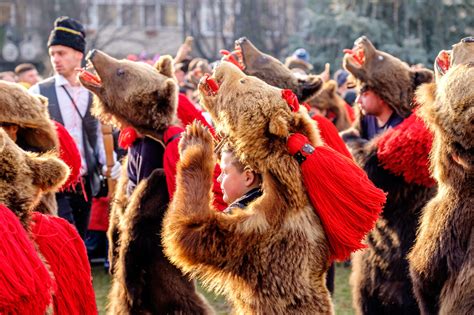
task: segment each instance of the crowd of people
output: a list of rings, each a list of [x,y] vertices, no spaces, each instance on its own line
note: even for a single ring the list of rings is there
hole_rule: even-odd
[[[167,177],[167,187],[163,188],[172,200],[175,192],[175,176],[179,176],[179,143],[182,132],[196,119],[208,128],[216,139],[225,140],[216,152],[219,159],[214,173],[213,200],[215,209],[230,217],[237,216],[265,193],[262,179],[265,175],[241,159],[244,154],[238,143],[233,143],[223,130],[216,129],[214,118],[200,102],[204,81],[209,87],[208,94],[217,93],[218,83],[213,93],[211,77],[215,68],[225,60],[232,62],[247,74],[251,65],[243,65],[242,50],[224,53],[223,60],[211,61],[193,56],[193,39],[188,36],[173,58],[170,77],[177,86],[177,129],[163,128],[163,134],[147,133],[131,123],[131,119],[114,114],[114,150],[108,150],[104,144],[105,136],[96,112],[92,111],[94,97],[104,102],[91,88],[83,84],[85,70],[80,70],[84,62],[86,43],[86,31],[81,23],[69,17],[59,17],[54,23],[47,45],[54,76],[42,79],[33,64],[19,64],[13,71],[0,72],[0,82],[7,81],[20,85],[32,95],[41,95],[47,99],[47,118],[63,126],[77,147],[73,154],[79,154],[78,176],[68,188],[56,192],[48,201],[56,204],[47,211],[36,205],[36,211],[63,218],[75,227],[86,248],[90,262],[99,257],[116,278],[123,269],[115,267],[123,254],[125,224],[133,224],[112,213],[109,226],[109,209],[123,200],[132,198],[156,169],[164,169]],[[329,65],[318,76],[322,91],[326,90],[327,96],[324,100],[323,92],[298,100],[321,129],[321,138],[331,147],[330,141],[323,127],[326,119],[339,129],[333,132],[338,141],[346,141],[342,154],[348,155],[347,149],[372,182],[387,193],[386,209],[367,238],[368,249],[365,253],[380,258],[362,257],[354,268],[361,268],[360,277],[365,273],[367,282],[379,281],[372,286],[364,282],[354,290],[355,308],[362,314],[381,314],[387,312],[414,314],[419,312],[417,301],[423,301],[422,293],[413,294],[409,271],[408,253],[415,241],[418,222],[424,206],[436,193],[436,184],[432,178],[417,182],[405,176],[414,170],[392,171],[381,150],[402,150],[383,146],[390,132],[398,132],[397,137],[418,125],[407,121],[415,116],[415,91],[417,86],[432,81],[432,72],[419,66],[412,68],[394,57],[379,51],[366,39],[357,40],[354,49],[345,53],[344,65],[331,76]],[[43,153],[55,149],[54,145],[33,147],[25,135],[36,135],[31,130],[44,131],[43,125],[26,123],[13,115],[0,116],[0,125],[19,147],[26,151]],[[315,73],[309,54],[304,48],[299,48],[282,63],[295,79],[303,79]],[[103,192],[108,179],[114,181],[122,180],[123,195],[114,197],[113,191]],[[392,266],[379,267],[380,261],[401,265],[400,277],[385,276],[385,270]],[[327,275],[326,286],[332,294],[334,289],[334,265],[322,272]],[[433,139],[425,127],[419,128],[416,135],[423,136],[423,145]],[[398,226],[399,210],[404,207],[412,216]],[[364,66],[383,60],[388,61],[379,71]],[[428,174],[428,154],[431,148],[431,142],[421,154]],[[392,291],[409,290],[398,296],[391,296],[390,285],[399,286]],[[134,54],[125,58],[134,63],[142,62]],[[132,206],[127,201],[119,212],[126,213]],[[472,180],[472,159],[465,174]],[[379,73],[385,71],[396,74],[389,78]],[[467,285],[473,285],[471,268],[468,279]],[[468,99],[471,105],[466,115],[472,115],[472,99]],[[93,75],[99,86],[104,79]],[[398,145],[405,148],[412,143],[407,142]],[[416,206],[409,198],[419,198]],[[386,232],[391,224],[396,231]],[[102,224],[90,226],[102,218]],[[405,74],[413,79],[405,82]],[[153,63],[162,61],[153,56]],[[380,254],[385,250],[397,253]],[[463,154],[459,153],[456,158],[463,159]],[[167,75],[162,64],[161,73]],[[348,124],[339,124],[344,118]],[[399,251],[391,247],[404,247]],[[422,313],[432,314],[423,308]],[[472,154],[472,148],[466,148]]]

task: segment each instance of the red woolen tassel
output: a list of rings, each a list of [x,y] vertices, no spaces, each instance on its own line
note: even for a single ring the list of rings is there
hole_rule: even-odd
[[[134,143],[138,136],[138,134],[136,131],[133,127],[126,127],[121,130],[119,135],[118,142],[119,146],[124,149],[127,149]]]
[[[22,314],[43,315],[52,301],[52,295],[55,289],[54,284],[47,269],[37,253],[33,243],[18,219],[11,210],[0,204],[0,314]]]
[[[367,247],[362,242],[365,236],[373,227],[381,212],[386,199],[384,192],[376,187],[368,178],[365,172],[355,164],[352,160],[325,146],[312,147],[308,139],[303,134],[291,134],[287,143],[290,154],[296,157],[300,163],[305,186],[312,204],[315,208],[325,230],[329,245],[332,260],[346,260],[352,252]]]
[[[60,189],[61,190],[67,190],[75,187],[79,180],[80,176],[81,162],[81,158],[80,153],[76,144],[74,140],[64,126],[54,120],[59,141],[59,147],[60,159],[65,162],[68,166],[70,170],[70,175],[66,181]]]
[[[83,241],[73,226],[65,220],[58,217],[48,216],[35,212],[33,215],[33,220],[31,227],[33,238],[38,246],[39,250],[48,263],[57,283],[57,291],[53,298],[54,308],[54,314],[97,314],[97,309],[95,301],[95,296],[92,285],[92,280],[91,271]]]

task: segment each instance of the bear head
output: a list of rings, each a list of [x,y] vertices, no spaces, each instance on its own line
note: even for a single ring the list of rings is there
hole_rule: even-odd
[[[0,128],[0,203],[3,204],[13,211],[20,219],[25,228],[28,226],[31,213],[40,200],[41,195],[45,192],[56,191],[65,181],[69,175],[69,169],[67,165],[51,153],[40,154],[25,152],[13,142],[3,129]]]
[[[297,76],[287,67],[277,59],[267,54],[263,53],[254,46],[245,36],[235,41],[235,50],[232,54],[241,68],[247,75],[256,76],[270,85],[284,89],[291,89],[297,96],[299,101],[303,102],[318,92],[322,84],[321,78],[315,75],[301,76]]]
[[[32,151],[46,152],[54,149],[58,147],[58,138],[54,124],[50,119],[47,106],[47,98],[40,95],[32,95],[22,86],[4,81],[0,81],[0,124],[13,124],[18,126],[17,141],[21,146],[31,148]]]
[[[316,124],[309,116],[305,107],[301,106],[292,109],[282,95],[282,89],[269,85],[256,77],[247,75],[231,62],[222,62],[215,68],[212,77],[201,79],[199,86],[201,104],[206,108],[211,115],[219,133],[227,137],[234,147],[239,155],[240,160],[250,166],[255,170],[262,173],[288,157],[294,160],[288,153],[286,142],[290,133],[299,132],[304,134],[316,145],[322,145]],[[213,90],[207,80],[213,80],[219,87],[217,91]]]
[[[438,76],[436,83],[424,85],[417,91],[417,97],[422,105],[420,114],[435,135],[434,151],[432,155],[435,177],[440,181],[445,181],[449,178],[461,179],[466,177],[471,181],[474,174],[474,46],[474,38],[468,38],[455,45],[450,53],[450,63],[445,73]],[[435,69],[440,61],[438,59],[444,54],[440,53],[435,62]]]
[[[402,117],[408,117],[411,113],[414,106],[413,98],[416,89],[420,84],[431,82],[433,78],[433,73],[429,70],[425,69],[419,70],[412,70],[406,63],[395,57],[387,53],[376,49],[367,37],[363,36],[355,40],[354,48],[345,54],[343,61],[344,68],[350,72],[359,82],[361,90],[368,89],[374,90],[393,110]]]
[[[173,72],[172,60],[170,56],[163,56],[159,59],[154,67],[144,63],[125,60],[118,60],[98,50],[92,50],[87,57],[88,63],[95,69],[97,77],[84,69],[79,76],[81,84],[95,94],[94,103],[92,113],[102,121],[106,123],[111,123],[118,128],[131,126],[143,135],[155,136],[175,122],[176,118],[178,87]]]

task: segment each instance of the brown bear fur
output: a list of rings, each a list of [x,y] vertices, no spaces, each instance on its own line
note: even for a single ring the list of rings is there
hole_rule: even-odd
[[[473,231],[474,213],[474,61],[474,43],[464,43],[464,46],[470,46],[470,55],[471,63],[455,65],[438,81],[419,90],[417,94],[422,107],[421,114],[434,133],[434,142],[431,154],[431,167],[439,186],[438,193],[424,208],[415,244],[409,255],[410,269],[414,289],[422,314],[474,314],[474,235]],[[453,49],[452,58],[453,64],[466,60],[465,56],[459,56]]]
[[[350,54],[346,54],[343,61],[344,68],[350,72],[361,84],[361,89],[369,88],[373,90],[395,111],[402,117],[406,117],[410,115],[414,106],[413,102],[413,98],[416,87],[421,84],[432,80],[433,75],[431,71],[425,69],[417,70],[411,70],[408,65],[399,59],[376,49],[367,37],[363,36],[355,41],[355,50],[364,50],[364,60],[363,65],[358,65]]]
[[[40,201],[41,197],[43,193],[57,190],[65,181],[69,174],[69,170],[66,164],[57,158],[54,154],[50,153],[39,155],[35,153],[25,152],[13,142],[3,129],[0,129],[0,202],[13,211],[20,220],[23,226],[28,230],[32,212]]]
[[[4,81],[0,81],[0,123],[11,123],[18,126],[17,138],[16,143],[26,150],[34,152],[43,152],[54,151],[57,153],[59,144],[58,137],[55,127],[49,116],[47,108],[47,99],[40,95],[31,95],[23,86]],[[57,214],[57,205],[54,193],[45,193],[34,210],[46,214]]]
[[[338,130],[341,131],[348,129],[351,125],[351,122],[346,107],[345,102],[343,98],[337,94],[337,83],[333,80],[329,80],[323,84],[322,89],[314,96],[307,100],[308,105],[317,109],[322,112],[330,113],[334,114],[335,118],[332,121]]]
[[[292,90],[297,96],[300,102],[304,102],[318,92],[322,83],[320,77],[315,75],[310,75],[303,77],[298,77],[287,67],[277,59],[267,54],[260,52],[246,37],[238,39],[235,43],[235,47],[241,51],[241,56],[235,55],[242,67],[244,72],[249,75],[258,77],[266,83],[280,88]]]
[[[341,134],[356,161],[367,173],[370,180],[387,193],[387,200],[382,214],[376,223],[375,227],[366,238],[368,248],[353,255],[353,268],[350,281],[352,288],[353,304],[358,314],[419,314],[419,309],[412,290],[412,284],[409,275],[407,255],[414,242],[419,217],[424,206],[434,195],[436,188],[405,181],[403,177],[395,175],[381,166],[377,154],[379,136],[370,141],[360,138],[360,122],[363,116],[359,115],[352,128]],[[386,53],[376,50],[365,36],[356,41],[356,47],[365,51],[365,59],[362,66],[356,65],[352,57],[346,55],[344,61],[346,69],[353,74],[362,86],[374,89],[392,108],[405,117],[412,111],[414,92],[419,83],[431,81],[432,73],[426,70],[414,72],[400,60]]]
[[[160,238],[162,217],[168,203],[168,190],[162,172],[155,171],[148,179],[141,182],[129,198],[126,193],[128,179],[125,159],[121,177],[117,185],[113,203],[108,234],[110,248],[109,253],[113,275],[112,288],[109,294],[108,313],[113,314],[139,314],[146,313],[159,314],[210,314],[214,312],[201,295],[196,292],[194,282],[184,277],[180,271],[163,255]],[[138,63],[125,60],[117,60],[99,51],[92,51],[89,58],[101,80],[101,85],[91,83],[80,78],[82,84],[96,95],[92,111],[100,120],[111,123],[120,128],[132,126],[141,133],[163,143],[163,133],[168,126],[176,122],[176,112],[178,88],[173,76],[172,59],[168,56],[160,58],[155,67],[142,63]]]
[[[209,92],[204,83],[200,83],[201,100],[215,121],[219,130],[225,133],[235,149],[237,158],[262,175],[262,196],[249,204],[247,208],[228,215],[213,210],[211,190],[214,165],[212,137],[208,131],[196,123],[188,127],[180,142],[181,160],[178,165],[177,184],[175,195],[165,216],[163,228],[163,240],[166,255],[186,273],[200,278],[206,286],[225,295],[232,302],[235,314],[333,314],[333,308],[325,282],[325,274],[329,266],[329,250],[323,229],[305,192],[298,163],[287,151],[286,138],[290,132],[301,132],[307,135],[315,145],[322,145],[315,123],[305,112],[292,113],[286,101],[282,99],[280,89],[268,85],[254,77],[245,75],[233,64],[224,61],[216,68],[213,78],[220,86],[216,96]]]

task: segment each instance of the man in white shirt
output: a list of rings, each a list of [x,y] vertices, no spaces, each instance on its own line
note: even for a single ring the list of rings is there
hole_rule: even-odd
[[[59,215],[75,225],[81,237],[85,239],[90,213],[92,197],[98,195],[100,188],[100,180],[101,166],[105,165],[105,153],[100,125],[90,112],[92,96],[88,90],[81,86],[77,78],[76,68],[80,67],[84,56],[85,44],[85,34],[84,27],[77,21],[68,17],[60,17],[56,20],[48,41],[48,46],[51,63],[55,72],[54,76],[39,83],[30,88],[30,93],[39,94],[47,97],[49,101],[48,108],[51,118],[64,125],[76,142],[80,151],[82,163],[81,170],[82,179],[74,191],[57,193],[58,211]],[[111,177],[118,177],[120,173],[120,165],[117,161],[111,172]]]

